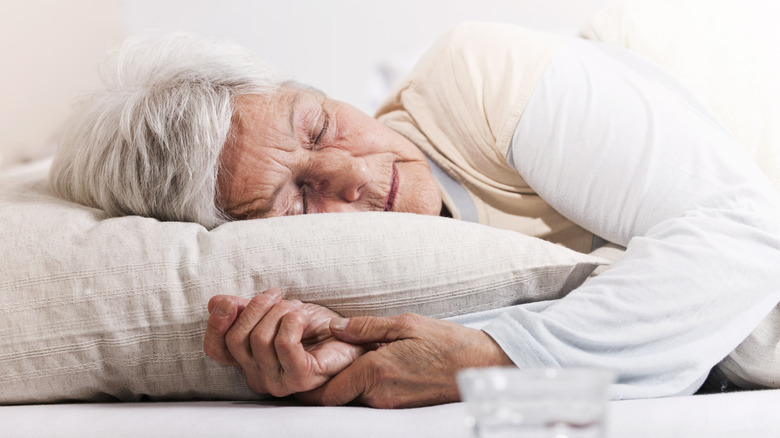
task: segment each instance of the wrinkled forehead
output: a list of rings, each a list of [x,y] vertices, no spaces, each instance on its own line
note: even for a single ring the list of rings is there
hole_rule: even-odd
[[[220,163],[222,168],[232,169],[244,156],[253,150],[262,147],[283,144],[278,137],[285,132],[289,132],[289,124],[290,112],[288,108],[290,99],[286,94],[276,93],[270,96],[252,95],[244,95],[236,97],[229,133],[220,156]]]
[[[231,123],[231,135],[228,139],[228,144],[235,143],[238,137],[251,135],[269,130],[278,130],[284,122],[290,118],[292,104],[298,95],[280,90],[270,95],[245,95],[237,96],[234,101],[234,108]]]
[[[282,86],[275,93],[268,95],[247,95],[237,96],[234,102],[234,110],[231,122],[231,130],[225,146],[226,150],[240,146],[244,143],[257,144],[274,147],[283,147],[288,145],[278,142],[284,137],[294,137],[297,120],[302,114],[301,108],[308,103],[322,99],[323,95],[313,90],[289,86]]]

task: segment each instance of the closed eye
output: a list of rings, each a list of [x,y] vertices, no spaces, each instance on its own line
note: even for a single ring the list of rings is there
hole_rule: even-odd
[[[307,192],[308,190],[307,186],[303,186],[301,189],[301,201],[302,205],[301,214],[307,214],[308,212]]]
[[[305,187],[301,187],[299,191],[295,196],[290,207],[284,212],[284,216],[291,216],[303,214],[306,214],[307,210],[306,203],[307,203],[305,191]]]
[[[329,118],[327,114],[325,112],[321,128],[313,143],[315,144],[315,145],[319,143],[320,140],[326,132],[328,128],[329,124]]]

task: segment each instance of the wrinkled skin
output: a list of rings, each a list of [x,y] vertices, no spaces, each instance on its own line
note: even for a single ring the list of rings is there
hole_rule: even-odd
[[[221,363],[239,368],[254,391],[283,397],[294,393],[302,402],[340,406],[353,401],[377,407],[410,407],[457,401],[456,371],[467,367],[512,364],[508,357],[486,333],[449,322],[408,314],[386,318],[359,317],[347,320],[322,306],[283,299],[280,291],[273,287],[250,300],[221,294],[212,298],[207,306],[210,314],[204,341],[204,352]],[[231,134],[220,158],[217,204],[236,220],[325,212],[388,211],[438,215],[442,208],[441,195],[422,152],[406,138],[353,107],[313,91],[284,86],[273,96],[238,96]]]
[[[238,297],[216,296],[209,303],[210,313],[204,347],[207,354],[221,363],[238,367],[245,376],[251,388],[260,393],[281,396],[295,394],[301,401],[312,404],[341,405],[356,401],[370,406],[386,408],[421,406],[457,401],[459,397],[455,377],[457,370],[469,367],[513,364],[497,344],[485,333],[450,322],[409,314],[392,317],[360,317],[344,319],[324,307],[281,299],[280,290],[273,288],[249,301]]]
[[[339,316],[326,308],[312,304],[283,300],[279,289],[273,288],[249,300],[240,297],[216,296],[211,299],[208,306],[210,313],[204,344],[205,352],[220,363],[237,367],[246,377],[251,388],[259,393],[283,396],[316,388],[350,364],[365,351],[364,347],[340,341],[332,336],[329,327],[330,319]]]

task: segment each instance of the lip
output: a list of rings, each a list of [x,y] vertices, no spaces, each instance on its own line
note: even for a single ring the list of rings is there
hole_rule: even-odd
[[[384,211],[391,211],[394,203],[398,188],[398,184],[399,180],[396,166],[393,163],[392,168],[391,184],[386,201]]]

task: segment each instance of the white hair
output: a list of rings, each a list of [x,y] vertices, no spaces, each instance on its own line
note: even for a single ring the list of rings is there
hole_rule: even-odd
[[[197,222],[210,229],[230,219],[215,202],[218,195],[217,177],[220,154],[230,132],[235,96],[250,94],[270,94],[287,81],[269,69],[243,48],[224,41],[181,34],[157,38],[132,38],[113,51],[101,66],[101,74],[105,87],[79,100],[69,121],[50,171],[50,182],[54,192],[66,199],[103,210],[113,216],[134,215],[153,217],[161,220]]]

